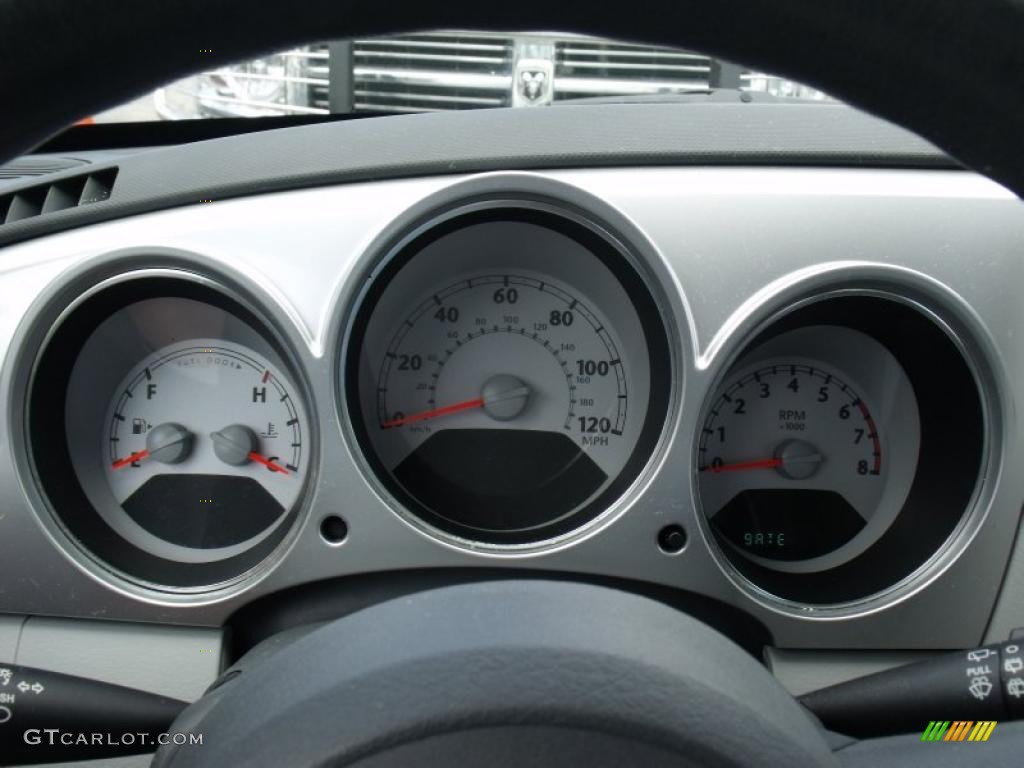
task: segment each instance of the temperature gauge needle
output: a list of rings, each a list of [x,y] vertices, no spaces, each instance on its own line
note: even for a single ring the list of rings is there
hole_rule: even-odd
[[[247,458],[264,466],[273,471],[288,475],[289,473],[287,470],[269,459],[255,452],[248,452]]]
[[[392,428],[415,422],[434,418],[483,407],[485,403],[484,398],[476,398],[451,405],[420,412],[394,419],[382,423],[382,428]]]
[[[121,459],[117,460],[112,463],[112,468],[116,470],[130,465],[138,461],[144,460],[150,456],[150,450],[142,450],[133,453]]]
[[[257,452],[259,444],[257,435],[251,428],[240,424],[234,424],[209,434],[214,446],[214,452],[219,459],[232,466],[243,466],[250,461],[260,464],[270,470],[288,476],[288,470],[276,463],[271,459]]]

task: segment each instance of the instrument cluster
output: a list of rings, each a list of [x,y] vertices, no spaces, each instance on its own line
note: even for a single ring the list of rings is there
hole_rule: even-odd
[[[682,401],[683,377],[697,374],[686,357],[685,322],[646,253],[602,219],[551,199],[466,200],[415,220],[371,253],[336,318],[337,342],[314,369],[282,332],[269,307],[198,269],[130,270],[94,285],[64,307],[34,359],[29,385],[26,438],[33,479],[70,546],[116,578],[156,592],[203,594],[255,579],[277,565],[306,521],[345,510],[318,508],[316,489],[331,484],[334,468],[321,462],[321,439],[344,440],[366,485],[390,513],[442,548],[491,557],[545,555],[606,531],[622,515],[639,514],[645,490],[666,472],[690,489],[662,502],[696,510],[688,546],[702,539],[719,568],[754,599],[783,609],[828,608],[876,598],[922,575],[966,523],[985,472],[987,416],[977,370],[959,335],[932,306],[887,284],[856,281],[796,298],[732,343],[708,370],[704,398]],[[697,427],[679,441],[678,427],[692,418]]]

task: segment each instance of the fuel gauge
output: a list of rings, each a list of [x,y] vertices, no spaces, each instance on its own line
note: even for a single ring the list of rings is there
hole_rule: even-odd
[[[117,388],[109,406],[102,446],[108,486],[127,517],[119,526],[136,527],[163,543],[224,556],[223,549],[249,545],[297,502],[305,469],[304,435],[308,432],[305,413],[285,375],[246,346],[214,339],[193,339],[159,349],[136,365]]]
[[[125,274],[94,288],[83,287],[71,308],[54,304],[30,381],[27,435],[31,469],[67,554],[104,578],[113,575],[147,589],[201,591],[225,588],[273,566],[299,528],[317,465],[316,421],[300,365],[300,349],[285,327],[271,325],[254,297],[237,294],[208,278],[172,269]]]

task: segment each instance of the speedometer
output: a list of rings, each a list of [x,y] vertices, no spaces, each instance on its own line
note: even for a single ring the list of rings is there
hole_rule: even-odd
[[[401,322],[385,355],[378,379],[376,434],[379,454],[386,457],[396,481],[432,509],[451,507],[450,516],[492,529],[534,527],[563,510],[573,509],[594,495],[622,466],[631,446],[624,438],[628,412],[628,389],[623,359],[606,323],[567,289],[539,277],[509,274],[469,277],[432,295]]]
[[[608,328],[594,312],[565,289],[535,277],[504,274],[468,278],[433,295],[402,323],[386,354],[379,381],[378,416],[383,429],[397,427],[479,408],[497,422],[523,418],[522,425],[562,418],[564,429],[571,431],[575,418],[582,433],[596,436],[584,444],[608,449],[608,435],[622,436],[629,398],[621,356]],[[541,376],[533,388],[512,371],[494,374],[479,382],[481,370],[499,370],[519,366],[528,368]],[[544,390],[548,397],[527,415],[533,389]],[[472,394],[467,400],[447,402],[460,394]]]
[[[500,210],[458,218],[405,246],[379,277],[362,308],[362,335],[352,346],[350,393],[358,407],[353,417],[371,462],[389,491],[420,521],[471,543],[528,544],[573,530],[610,507],[646,463],[662,425],[668,387],[666,336],[650,296],[626,255],[588,226],[539,211]]]

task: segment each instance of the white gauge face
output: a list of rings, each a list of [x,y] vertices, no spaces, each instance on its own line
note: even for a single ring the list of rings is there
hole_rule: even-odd
[[[107,483],[119,510],[107,509],[107,523],[149,553],[193,562],[227,558],[257,542],[298,499],[306,470],[308,425],[302,403],[284,374],[244,345],[202,337],[163,347],[137,364],[117,387],[106,413],[106,429],[94,445],[102,453]]]
[[[838,354],[840,365],[816,357],[774,356],[770,348],[728,377],[711,401],[698,443],[699,490],[704,513],[724,541],[752,560],[779,571],[808,572],[833,568],[862,552],[884,533],[900,510],[909,491],[919,440],[917,410],[909,384],[887,352],[862,334],[831,327],[817,336],[828,339],[834,350],[828,357],[836,358],[835,348],[857,352],[851,357]],[[775,349],[817,347],[816,328],[804,329],[774,343]],[[850,369],[860,371],[865,364],[874,371],[865,383],[851,379]]]
[[[569,520],[628,482],[664,422],[651,422],[651,350],[642,316],[653,326],[658,320],[649,295],[632,296],[604,260],[566,236],[524,223],[497,222],[457,231],[422,250],[385,287],[368,322],[357,361],[361,428],[377,468],[416,516],[472,542],[525,543],[552,537],[552,531],[572,530]],[[657,382],[659,407],[664,407],[667,376]],[[613,254],[624,271],[630,268],[621,254]]]
[[[595,492],[620,470],[628,457],[639,421],[629,420],[630,398],[626,365],[610,327],[589,305],[568,289],[535,275],[505,274],[468,277],[429,296],[400,325],[387,348],[378,381],[376,443],[384,465],[393,470],[438,430],[506,430],[557,431],[569,437],[598,467],[606,479],[592,486],[585,496]]]

